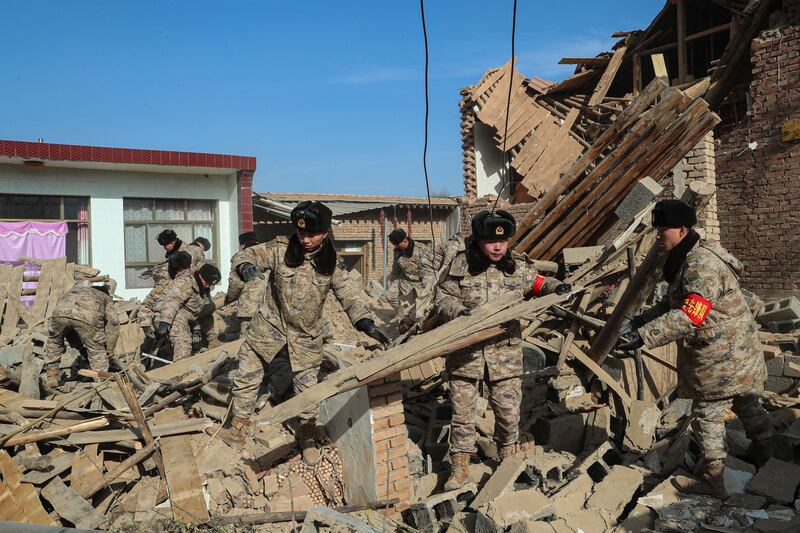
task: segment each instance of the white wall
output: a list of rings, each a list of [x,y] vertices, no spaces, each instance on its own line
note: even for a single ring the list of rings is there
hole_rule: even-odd
[[[0,194],[69,195],[90,196],[90,250],[92,266],[113,277],[118,283],[117,294],[125,298],[135,297],[144,298],[150,289],[125,289],[124,253],[123,197],[217,200],[218,249],[219,257],[215,259],[222,273],[222,283],[216,289],[226,290],[230,258],[238,248],[238,212],[236,178],[235,171],[227,175],[181,174],[158,172],[121,171],[47,167],[31,171],[14,164],[0,164]]]
[[[494,132],[493,128],[479,122],[475,122],[473,131],[476,162],[477,197],[482,197],[489,194],[496,195],[503,189],[502,175],[501,171],[504,164],[502,153],[496,146],[493,136]],[[510,192],[509,187],[505,187],[501,197],[506,200],[510,200]]]

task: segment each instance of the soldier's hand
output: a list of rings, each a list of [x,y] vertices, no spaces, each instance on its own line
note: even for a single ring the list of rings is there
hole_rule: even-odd
[[[618,349],[626,351],[635,350],[642,347],[645,344],[638,330],[634,329],[625,337],[620,337],[620,340],[617,345]]]
[[[556,287],[555,288],[553,292],[557,295],[562,295],[568,293],[572,290],[572,285],[568,283],[562,283]]]
[[[156,327],[156,332],[159,337],[166,337],[170,334],[171,328],[171,324],[167,322],[159,322]]]
[[[261,275],[262,271],[256,266],[250,263],[243,263],[239,268],[240,278],[245,282],[250,282],[256,279]]]
[[[627,322],[620,328],[619,333],[620,338],[627,338],[631,335],[634,330],[637,330],[645,324],[641,320],[637,318],[633,318]]]
[[[356,329],[364,333],[377,341],[385,348],[392,342],[374,323],[374,321],[368,318],[363,318],[356,322],[355,325]]]
[[[471,314],[471,309],[465,308],[459,312],[458,316],[470,316]]]

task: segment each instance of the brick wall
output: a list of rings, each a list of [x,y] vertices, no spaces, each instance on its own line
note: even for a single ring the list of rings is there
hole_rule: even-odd
[[[673,181],[666,179],[661,183],[665,188],[660,198],[680,197],[683,191],[690,184],[697,181],[703,181],[716,186],[715,149],[714,134],[710,131],[681,161],[673,170]],[[718,213],[718,202],[716,194],[698,218],[698,227],[705,238],[713,240],[720,240],[720,227]]]
[[[239,233],[253,230],[253,226],[252,186],[253,182],[254,172],[249,170],[238,171],[237,179],[238,187]]]
[[[407,445],[408,433],[405,421],[402,399],[400,375],[396,374],[368,386],[372,420],[372,433],[373,447],[375,451],[376,491],[379,500],[397,498],[401,502],[393,508],[396,513],[408,509],[411,496],[411,480],[409,471]]]
[[[462,98],[459,104],[461,115],[461,122],[462,158],[464,181],[464,193],[469,199],[474,199],[477,195],[476,158],[474,140],[474,133],[475,115],[474,108],[475,104],[470,96],[469,87],[461,90]]]
[[[763,296],[778,296],[800,289],[800,208],[800,142],[781,142],[781,125],[788,120],[800,120],[800,28],[797,21],[798,1],[785,1],[786,18],[791,23],[783,28],[762,32],[751,44],[752,80],[749,87],[750,105],[746,117],[719,138],[716,150],[717,181],[722,244],[745,263],[744,286]],[[758,143],[752,150],[749,145]]]

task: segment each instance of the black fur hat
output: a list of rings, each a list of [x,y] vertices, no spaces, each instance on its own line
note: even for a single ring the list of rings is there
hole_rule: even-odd
[[[695,209],[678,199],[670,199],[660,201],[655,205],[652,211],[652,227],[658,227],[675,228],[684,227],[689,228],[696,225],[697,221]]]
[[[204,251],[206,251],[210,250],[211,246],[211,242],[207,239],[203,237],[198,237],[192,242],[200,245],[203,247]]]
[[[509,213],[503,210],[498,210],[491,214],[488,210],[483,210],[473,216],[471,224],[472,228],[472,233],[477,239],[494,240],[507,240],[516,232],[516,222],[513,216]]]
[[[205,280],[206,284],[210,285],[214,285],[220,282],[221,278],[221,274],[218,268],[211,264],[206,263],[199,269],[198,274]]]
[[[296,205],[291,213],[291,220],[294,227],[302,231],[316,233],[329,230],[331,226],[332,214],[331,210],[319,201],[303,201]]]
[[[157,237],[157,241],[160,245],[164,246],[168,244],[177,240],[177,236],[176,232],[171,229],[166,229],[159,233]]]
[[[239,235],[239,245],[246,245],[251,246],[259,243],[257,235],[253,230],[248,232],[244,232]]]

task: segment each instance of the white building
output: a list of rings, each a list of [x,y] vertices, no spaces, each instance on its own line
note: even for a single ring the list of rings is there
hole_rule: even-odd
[[[173,228],[186,243],[201,235],[212,241],[212,249],[205,254],[222,271],[223,289],[228,277],[229,259],[238,249],[238,233],[252,229],[252,181],[256,166],[255,157],[199,153],[51,144],[0,140],[0,221],[67,221],[66,252],[68,261],[90,265],[118,280],[117,293],[125,298],[145,296],[153,282],[149,279],[140,277],[140,273],[164,259],[164,251],[154,238],[164,228]]]

